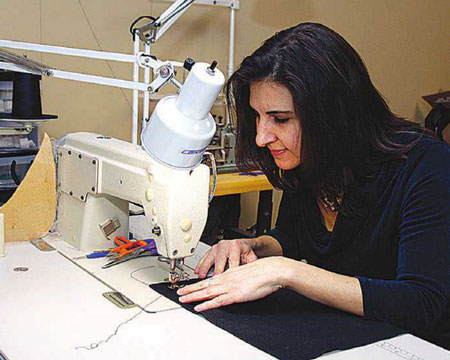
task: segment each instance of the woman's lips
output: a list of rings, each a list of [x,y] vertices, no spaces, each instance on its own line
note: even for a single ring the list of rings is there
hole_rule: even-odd
[[[282,150],[270,150],[271,154],[275,157],[278,157],[285,153],[288,150],[284,149]]]

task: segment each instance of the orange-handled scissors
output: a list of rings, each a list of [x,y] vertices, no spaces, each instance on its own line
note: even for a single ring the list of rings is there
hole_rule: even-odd
[[[118,258],[122,258],[124,256],[134,252],[135,251],[144,247],[148,246],[148,243],[146,241],[140,240],[133,241],[121,236],[116,236],[115,239],[115,244],[118,246],[110,251],[110,256],[114,256]]]

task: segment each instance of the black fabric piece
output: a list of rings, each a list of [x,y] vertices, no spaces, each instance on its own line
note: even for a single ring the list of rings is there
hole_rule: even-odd
[[[208,321],[250,344],[280,359],[311,359],[334,350],[343,350],[385,339],[404,333],[404,331],[386,323],[366,320],[331,308],[313,301],[293,291],[286,289],[281,289],[275,293],[265,298],[252,302],[235,304],[218,309],[206,311],[201,313]],[[175,290],[169,289],[167,283],[149,285],[155,291],[172,300],[178,302],[178,296]],[[190,304],[180,304],[189,311],[196,313],[193,309],[196,303]],[[198,280],[192,280],[186,283],[194,283]]]

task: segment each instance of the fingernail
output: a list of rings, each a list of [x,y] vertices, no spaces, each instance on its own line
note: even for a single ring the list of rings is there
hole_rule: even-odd
[[[198,305],[194,307],[194,310],[198,312],[202,311],[202,307],[199,305]]]
[[[179,300],[181,302],[185,302],[183,301],[187,298],[184,296],[180,297]]]

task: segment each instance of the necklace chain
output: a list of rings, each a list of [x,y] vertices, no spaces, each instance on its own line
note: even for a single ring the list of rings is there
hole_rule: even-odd
[[[324,194],[322,193],[320,197],[320,201],[321,201],[325,209],[335,212],[337,211],[340,205],[341,201],[340,199],[335,200],[337,201],[332,201],[328,199],[328,197]]]

